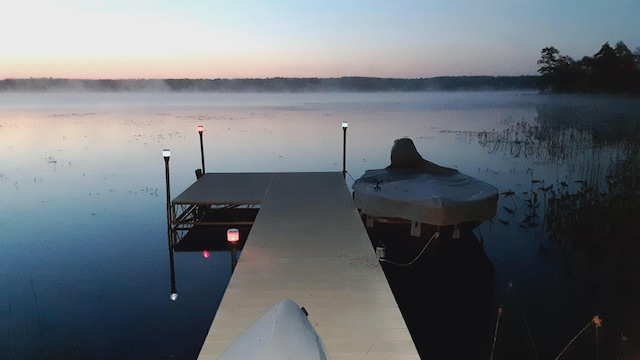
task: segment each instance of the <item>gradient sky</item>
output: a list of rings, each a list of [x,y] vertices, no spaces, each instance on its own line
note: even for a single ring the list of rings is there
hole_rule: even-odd
[[[563,54],[577,59],[595,54],[603,44],[622,41],[633,51],[640,46],[640,0],[332,0],[312,1],[298,0],[276,1],[242,0],[0,0],[2,4],[0,55],[0,78],[52,77],[94,79],[103,78],[240,78],[365,76],[412,78],[454,75],[535,75],[541,48],[553,45]]]

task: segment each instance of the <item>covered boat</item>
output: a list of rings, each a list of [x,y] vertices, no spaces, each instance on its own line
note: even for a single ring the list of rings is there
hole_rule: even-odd
[[[355,204],[363,216],[367,216],[367,225],[372,226],[374,221],[411,221],[411,235],[420,236],[421,223],[439,227],[449,226],[456,227],[461,224],[476,223],[491,220],[496,213],[498,197],[498,189],[487,183],[462,173],[455,169],[440,166],[424,159],[418,152],[411,138],[395,139],[391,152],[391,164],[383,169],[368,170],[352,185]]]

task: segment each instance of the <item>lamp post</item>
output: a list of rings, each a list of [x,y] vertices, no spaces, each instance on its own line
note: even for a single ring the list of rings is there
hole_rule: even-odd
[[[204,128],[201,124],[200,126],[199,124],[198,129],[200,141],[200,147],[202,166],[202,173],[204,176],[205,172],[205,162],[204,158],[203,139],[203,134]]]
[[[343,171],[342,169],[343,178],[346,178],[346,138],[348,123],[343,121],[342,123],[343,135]]]
[[[170,180],[169,169],[170,149],[163,149],[162,154],[164,158],[165,164],[166,186],[166,199],[167,221],[167,225],[169,233],[169,246],[172,246],[171,218],[171,211],[170,188]]]
[[[177,301],[178,295],[176,288],[175,276],[174,259],[173,255],[174,255],[172,236],[173,234],[171,227],[171,211],[170,188],[169,159],[170,161],[170,149],[163,149],[162,153],[165,163],[166,187],[166,195],[167,217],[167,232],[170,263],[171,287],[170,297],[171,301]]]
[[[239,230],[235,228],[231,228],[227,230],[227,240],[229,244],[230,244],[232,248],[231,253],[231,267],[232,273],[237,263],[236,246],[236,245],[239,241],[240,237],[239,234]]]

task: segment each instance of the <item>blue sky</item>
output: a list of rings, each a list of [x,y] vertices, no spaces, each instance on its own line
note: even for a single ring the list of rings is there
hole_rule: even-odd
[[[2,0],[3,18],[0,25],[3,40],[0,49],[0,78],[56,77],[73,78],[232,78],[373,76],[401,78],[410,78],[452,75],[536,75],[538,57],[543,47],[552,45],[576,59],[596,53],[602,44],[623,41],[632,51],[640,46],[640,0],[405,0],[383,1],[374,0],[274,1],[242,0],[235,1],[195,0]]]

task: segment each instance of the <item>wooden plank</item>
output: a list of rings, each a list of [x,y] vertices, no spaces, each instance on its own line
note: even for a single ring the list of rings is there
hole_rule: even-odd
[[[308,318],[314,326],[323,342],[331,359],[420,359],[417,351],[370,242],[341,172],[329,173],[274,173],[242,253],[200,353],[199,359],[215,359],[250,325],[275,304],[284,299],[291,299],[309,312]]]

